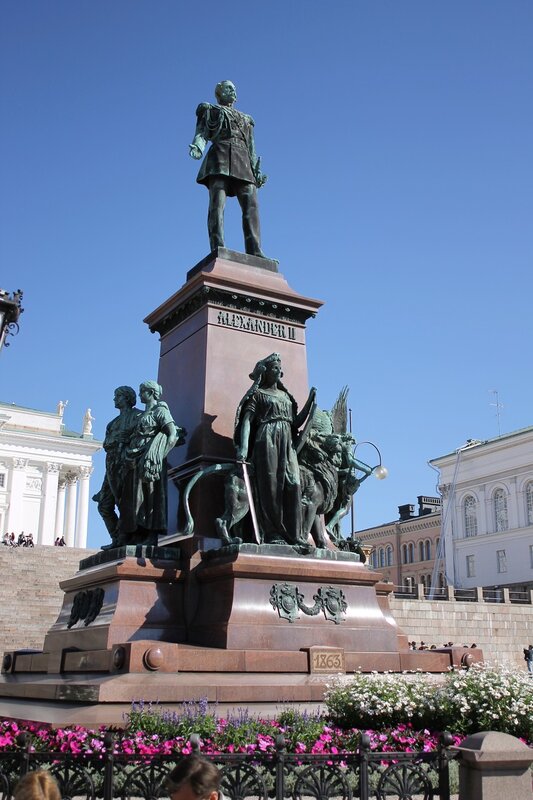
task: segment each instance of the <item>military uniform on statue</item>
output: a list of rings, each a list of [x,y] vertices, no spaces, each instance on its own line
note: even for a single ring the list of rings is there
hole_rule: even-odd
[[[198,174],[197,181],[209,189],[208,227],[211,250],[224,246],[224,209],[227,196],[236,196],[242,209],[243,229],[246,254],[265,257],[261,249],[259,215],[256,187],[260,188],[268,179],[260,171],[260,160],[255,153],[254,132],[254,121],[252,117],[232,108],[237,96],[234,84],[230,81],[221,81],[214,90],[220,105],[201,103],[197,109],[197,125],[194,139],[190,146],[190,156],[198,160],[203,154],[207,141],[212,143]]]

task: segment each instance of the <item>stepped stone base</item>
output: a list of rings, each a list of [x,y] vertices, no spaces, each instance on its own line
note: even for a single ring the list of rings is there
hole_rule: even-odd
[[[354,554],[320,553],[320,557],[300,556],[287,546],[247,545],[184,557],[178,549],[114,550],[83,560],[84,569],[61,583],[65,598],[59,617],[46,636],[43,651],[12,651],[4,654],[0,692],[4,699],[0,709],[5,715],[14,704],[28,703],[28,714],[43,713],[49,703],[67,704],[61,722],[67,721],[75,703],[80,710],[79,722],[88,715],[100,723],[116,722],[115,714],[127,712],[132,700],[159,701],[170,707],[202,696],[219,707],[249,706],[275,709],[279,703],[316,704],[322,701],[326,684],[334,674],[376,670],[400,671],[414,669],[440,673],[461,663],[462,647],[427,652],[411,652],[388,609],[389,586],[380,582],[380,575],[365,568]],[[479,650],[471,658],[483,658]]]

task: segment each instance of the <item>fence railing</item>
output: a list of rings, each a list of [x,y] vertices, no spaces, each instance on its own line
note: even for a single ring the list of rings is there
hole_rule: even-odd
[[[350,753],[324,754],[287,753],[283,736],[277,737],[275,752],[203,755],[213,761],[222,771],[221,791],[230,800],[286,800],[291,797],[295,800],[409,800],[415,796],[421,800],[450,800],[449,762],[455,755],[449,748],[453,738],[446,732],[441,737],[437,751],[430,752],[373,752],[370,747],[370,738],[365,734],[357,751]],[[107,733],[104,750],[97,754],[80,753],[32,752],[27,735],[20,736],[17,750],[0,753],[0,789],[3,800],[9,800],[19,779],[29,771],[46,767],[57,779],[63,799],[90,800],[110,800],[114,798],[144,800],[154,800],[168,796],[164,782],[165,778],[182,756],[177,753],[170,755],[128,755],[116,752],[113,736]],[[199,738],[192,735],[190,742],[191,752],[199,752]]]
[[[523,591],[505,588],[484,588],[480,587],[468,588],[441,587],[429,589],[421,583],[410,586],[400,585],[393,585],[393,597],[398,599],[415,600],[424,600],[456,602],[484,602],[489,603],[533,605],[533,590]]]

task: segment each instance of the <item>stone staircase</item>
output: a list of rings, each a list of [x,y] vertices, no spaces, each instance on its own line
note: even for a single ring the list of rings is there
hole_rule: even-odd
[[[62,604],[63,593],[59,587],[59,582],[77,573],[79,561],[98,551],[86,549],[37,545],[33,548],[12,548],[0,545],[0,578],[1,582],[0,599],[0,657],[5,651],[19,649],[41,649],[47,631],[57,618]]]

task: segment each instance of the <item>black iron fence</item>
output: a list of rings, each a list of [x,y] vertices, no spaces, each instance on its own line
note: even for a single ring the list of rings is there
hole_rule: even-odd
[[[371,750],[369,736],[363,735],[359,749],[354,753],[329,754],[288,753],[282,735],[277,738],[275,752],[207,755],[222,771],[222,793],[230,800],[349,800],[356,797],[360,800],[450,800],[449,762],[455,756],[449,748],[453,738],[445,732],[441,737],[437,751],[430,752],[375,752]],[[107,734],[104,749],[100,754],[43,752],[32,752],[28,738],[20,737],[18,750],[0,753],[0,790],[3,800],[9,800],[19,779],[29,771],[46,768],[54,775],[59,784],[63,800],[112,800],[112,798],[150,800],[167,797],[164,779],[180,758],[180,754],[164,755],[128,755],[116,752],[112,735]],[[199,752],[198,737],[192,736],[190,742],[192,752]]]

